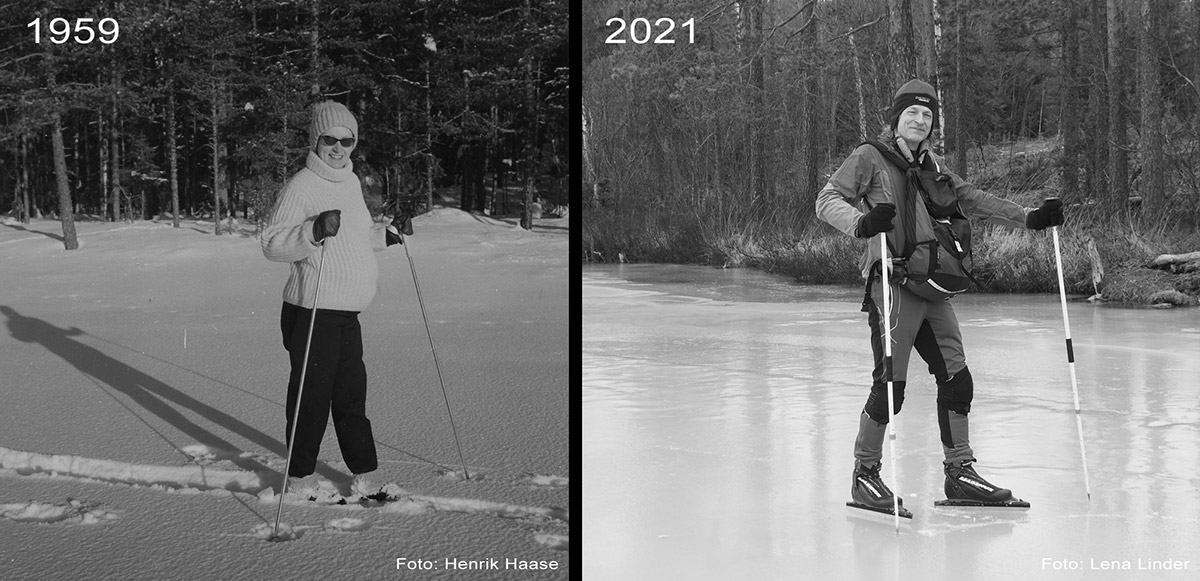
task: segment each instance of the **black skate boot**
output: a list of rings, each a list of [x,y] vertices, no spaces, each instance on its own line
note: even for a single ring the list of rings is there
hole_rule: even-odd
[[[945,487],[946,500],[935,502],[935,506],[1005,507],[1020,508],[1029,508],[1029,503],[1012,496],[1011,490],[995,486],[978,475],[972,466],[974,459],[961,461],[945,464]]]
[[[856,462],[852,477],[852,501],[846,504],[851,507],[871,511],[893,516],[893,493],[886,485],[880,477],[881,462],[871,467],[866,467]],[[912,519],[912,513],[903,507],[903,498],[895,498],[898,508],[898,513],[901,518]]]

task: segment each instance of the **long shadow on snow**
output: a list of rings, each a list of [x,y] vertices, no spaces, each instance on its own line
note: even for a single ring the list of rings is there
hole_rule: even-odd
[[[284,408],[284,404],[249,391],[213,377],[178,364],[109,340],[84,331],[79,332],[95,339],[133,353],[196,375],[204,379],[251,396],[278,407]],[[389,449],[409,457],[437,467],[447,471],[453,472],[455,468],[396,447],[378,439],[374,439],[375,443],[382,447]]]
[[[286,443],[281,442],[228,414],[196,399],[151,376],[72,338],[87,333],[77,328],[63,329],[39,319],[22,315],[9,306],[0,306],[0,312],[8,318],[7,325],[13,338],[23,342],[40,344],[69,363],[82,373],[126,395],[143,408],[169,423],[201,444],[234,453],[231,460],[241,468],[260,474],[279,474],[256,460],[239,456],[242,451],[238,447],[195,423],[169,405],[167,400],[189,409],[211,421],[282,457],[286,455]],[[319,463],[317,471],[333,482],[348,480],[347,476],[323,463]],[[175,444],[167,440],[169,444],[178,449]]]
[[[181,403],[228,429],[245,437],[282,457],[286,455],[286,443],[273,440],[269,436],[230,416],[196,400],[129,366],[107,356],[91,347],[67,338],[71,336],[83,335],[193,374],[207,380],[255,397],[283,409],[283,404],[194,370],[143,352],[76,328],[64,330],[39,319],[23,316],[10,307],[2,306],[0,311],[10,318],[8,325],[13,337],[24,342],[34,342],[42,344],[85,373],[119,389],[136,400],[148,410],[155,413],[185,432],[184,427],[172,420],[178,419],[211,437],[213,445],[236,455],[242,451],[191,422],[160,402],[150,401],[149,405],[118,385],[109,382],[103,377],[89,373],[42,339],[25,340],[23,336],[44,336],[59,340],[64,344],[63,350],[80,349],[89,351],[88,357],[101,358],[117,366],[126,368],[160,386],[166,388],[168,393],[176,394],[187,401]],[[437,461],[417,455],[376,439],[377,444],[409,457],[449,471],[455,470]],[[318,472],[333,482],[348,480],[347,476],[323,462],[318,461]],[[272,471],[259,463],[246,460],[245,469],[257,472],[261,470]],[[147,424],[174,448],[178,449],[177,445]],[[157,412],[161,409],[165,409],[169,417]],[[198,442],[208,445],[208,441],[197,438]],[[192,407],[192,403],[204,409]]]
[[[20,224],[13,224],[5,223],[4,226],[33,234],[39,234],[50,238],[60,242],[64,242],[64,237],[62,236],[30,229]]]

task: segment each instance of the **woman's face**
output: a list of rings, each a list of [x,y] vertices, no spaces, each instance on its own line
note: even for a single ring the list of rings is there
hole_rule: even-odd
[[[332,168],[337,169],[343,169],[349,160],[349,156],[356,146],[351,130],[345,127],[337,126],[325,131],[318,139],[316,147],[316,152],[319,158]],[[350,139],[350,146],[344,145],[343,139]]]
[[[899,118],[896,131],[910,146],[916,146],[928,136],[933,122],[932,109],[921,105],[911,105],[902,112]]]

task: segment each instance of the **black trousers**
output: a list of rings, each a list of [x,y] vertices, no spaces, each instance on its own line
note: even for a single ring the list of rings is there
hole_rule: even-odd
[[[365,413],[367,378],[363,355],[361,329],[356,312],[317,309],[301,401],[289,475],[295,477],[304,477],[314,472],[326,426],[331,413],[342,457],[352,473],[359,474],[377,469],[377,455],[370,422]],[[284,345],[290,355],[291,368],[286,405],[287,435],[291,433],[312,310],[284,302],[281,316],[281,328]]]

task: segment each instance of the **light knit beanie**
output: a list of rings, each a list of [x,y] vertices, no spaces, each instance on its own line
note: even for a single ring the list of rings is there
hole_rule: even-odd
[[[340,126],[348,128],[356,140],[358,136],[358,126],[355,118],[345,106],[335,101],[325,101],[313,105],[312,120],[309,133],[310,139],[310,147],[315,148],[318,138],[329,128]]]

